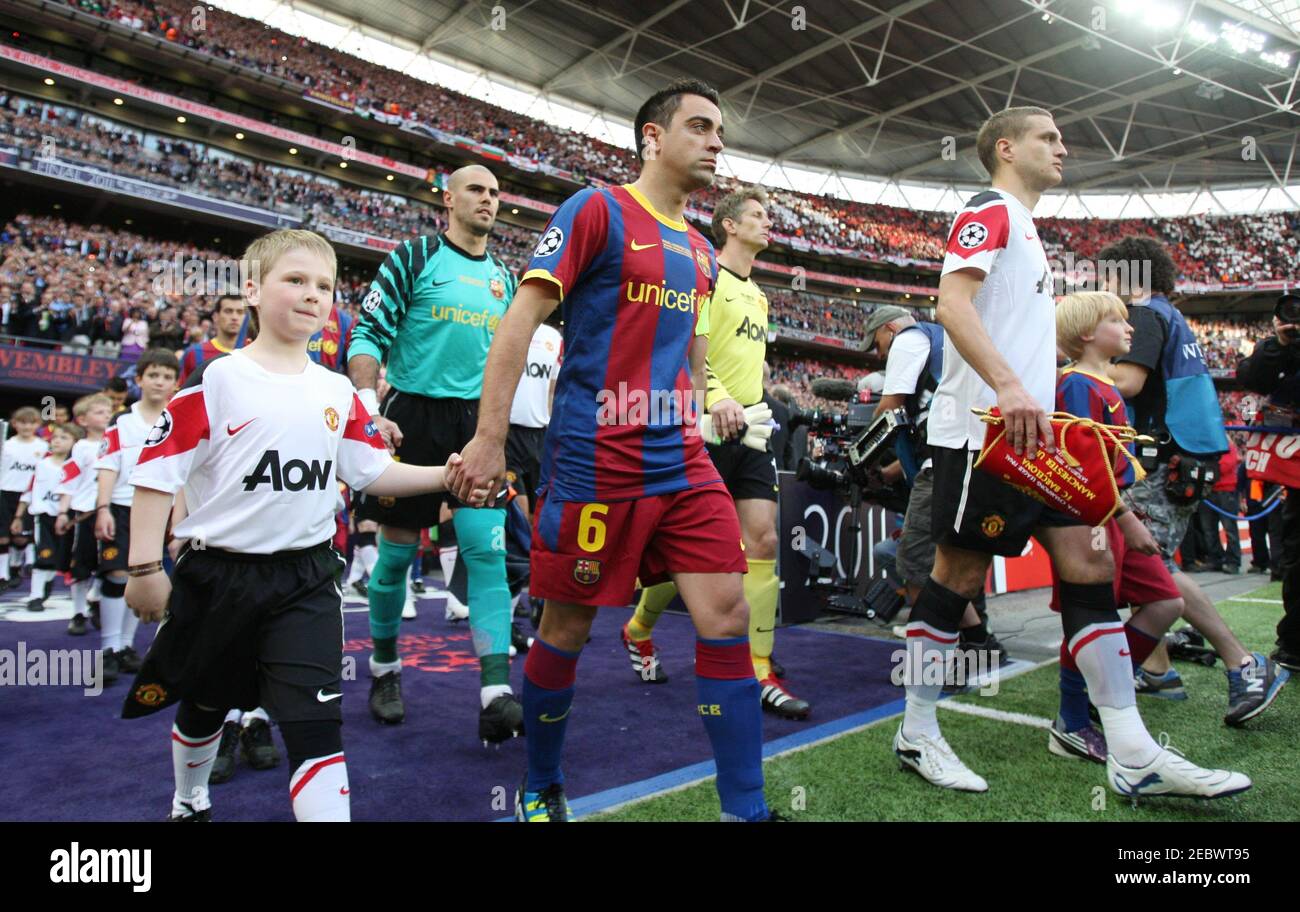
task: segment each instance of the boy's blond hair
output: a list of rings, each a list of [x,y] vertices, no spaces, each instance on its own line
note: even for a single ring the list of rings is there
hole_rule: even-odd
[[[329,263],[332,279],[337,278],[337,259],[334,249],[326,238],[314,232],[303,229],[279,229],[254,240],[244,252],[241,263],[241,278],[251,278],[260,285],[263,276],[269,274],[280,257],[293,250],[303,248],[320,256]],[[261,329],[258,308],[250,306],[248,310],[250,324],[254,335]]]
[[[38,423],[41,421],[41,414],[35,407],[29,406],[23,406],[13,411],[10,420],[11,423],[16,423],[20,421],[30,421]]]
[[[92,393],[77,399],[74,403],[72,410],[73,419],[82,417],[97,405],[103,405],[108,407],[111,411],[113,408],[113,402],[108,396],[102,393]]]
[[[1075,292],[1064,297],[1056,306],[1056,330],[1058,347],[1073,360],[1077,360],[1082,356],[1084,347],[1082,336],[1093,334],[1101,321],[1107,316],[1117,315],[1126,320],[1128,316],[1127,308],[1121,299],[1115,295],[1104,291]]]

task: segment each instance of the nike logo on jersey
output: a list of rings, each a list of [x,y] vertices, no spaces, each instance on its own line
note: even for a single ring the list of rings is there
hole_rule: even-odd
[[[350,789],[346,786],[340,788],[339,793],[342,796],[346,796],[350,794]]]
[[[228,422],[226,429],[228,436],[233,436],[240,432],[244,428],[257,419],[255,417],[254,419],[250,419],[237,427],[232,428]]]
[[[1121,402],[1117,402],[1113,404],[1107,404],[1108,411],[1113,414],[1120,406]]]
[[[318,692],[316,696],[318,702],[324,703],[341,698],[342,694],[340,693],[326,694],[323,689],[317,691]]]
[[[1126,649],[1119,650],[1119,656],[1130,656],[1130,651]]]
[[[638,251],[651,248],[658,246],[658,243],[642,244],[638,244],[635,240],[631,240],[631,249],[634,251]]]
[[[1025,239],[1031,241],[1036,240],[1035,235],[1028,233],[1025,235]]]
[[[566,718],[572,708],[566,710],[564,713],[557,717],[550,717],[549,714],[544,713],[538,717],[540,722],[547,723],[556,723]]]

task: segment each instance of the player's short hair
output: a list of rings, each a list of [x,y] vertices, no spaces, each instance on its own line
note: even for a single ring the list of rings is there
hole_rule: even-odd
[[[1100,322],[1107,316],[1116,315],[1127,320],[1128,310],[1122,300],[1114,294],[1103,291],[1075,292],[1062,298],[1056,306],[1056,331],[1058,348],[1073,360],[1077,360],[1083,354],[1084,344],[1082,337],[1094,333]]]
[[[716,248],[721,250],[727,242],[727,233],[723,223],[724,219],[738,220],[744,203],[749,200],[753,200],[766,209],[768,199],[764,188],[759,185],[749,185],[728,194],[719,201],[714,210],[711,226],[711,230]]]
[[[180,373],[180,367],[175,355],[171,350],[162,348],[149,348],[142,352],[136,364],[136,377],[142,378],[149,367],[160,367],[172,371],[174,375],[178,377]]]
[[[690,79],[680,79],[652,95],[639,109],[634,120],[634,136],[638,161],[643,161],[644,145],[643,127],[648,123],[658,124],[666,128],[680,106],[682,95],[697,95],[703,97],[720,106],[719,94],[712,86],[700,80]]]
[[[55,431],[61,431],[72,437],[74,441],[82,439],[84,432],[80,427],[71,422],[57,423],[52,426],[51,433]]]
[[[108,380],[105,387],[105,391],[110,391],[116,393],[125,393],[129,392],[129,386],[125,378],[116,375]]]
[[[229,300],[233,300],[239,302],[241,306],[245,306],[245,302],[242,293],[235,291],[228,291],[219,295],[213,307],[209,319],[215,319],[222,307],[223,303]]]
[[[241,263],[241,275],[250,276],[260,283],[262,276],[269,274],[280,257],[293,250],[305,249],[320,256],[329,263],[332,278],[336,279],[338,270],[336,253],[328,240],[319,234],[305,229],[280,229],[262,236],[253,241],[244,252]],[[248,309],[250,325],[255,335],[261,328],[257,307],[251,305]]]
[[[87,413],[93,408],[99,405],[104,405],[111,409],[113,408],[113,402],[108,396],[102,393],[94,393],[80,397],[75,401],[72,410],[73,418],[81,417]]]
[[[40,412],[34,407],[30,406],[22,406],[13,411],[10,419],[11,423],[16,423],[20,421],[31,421],[39,423],[41,420]]]
[[[1140,266],[1150,263],[1151,291],[1167,295],[1174,293],[1178,270],[1173,259],[1164,245],[1153,237],[1140,235],[1128,235],[1106,245],[1097,254],[1098,263],[1136,263]]]
[[[1050,112],[1040,107],[1032,106],[1020,106],[1008,108],[994,114],[985,121],[978,132],[976,143],[977,153],[981,163],[991,178],[995,173],[998,163],[996,144],[1000,139],[1019,140],[1027,131],[1029,118],[1035,116],[1053,117]]]

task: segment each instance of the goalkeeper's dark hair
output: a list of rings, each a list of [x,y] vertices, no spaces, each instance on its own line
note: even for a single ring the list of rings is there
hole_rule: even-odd
[[[638,161],[644,161],[644,126],[649,123],[655,123],[667,129],[679,107],[682,95],[697,95],[703,97],[720,106],[719,94],[712,86],[700,80],[692,79],[680,79],[652,95],[639,109],[634,120],[634,136]]]
[[[1128,235],[1103,247],[1097,254],[1099,276],[1106,263],[1129,263],[1150,264],[1151,274],[1151,289],[1154,293],[1169,295],[1174,293],[1178,270],[1172,257],[1164,245],[1153,237],[1139,235]]]

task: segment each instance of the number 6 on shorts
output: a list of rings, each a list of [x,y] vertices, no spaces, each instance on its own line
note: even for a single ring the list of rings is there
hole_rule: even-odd
[[[606,526],[600,517],[606,516],[610,510],[607,505],[596,503],[590,503],[583,506],[579,519],[578,541],[579,547],[586,552],[593,553],[600,552],[605,547],[606,533]]]

